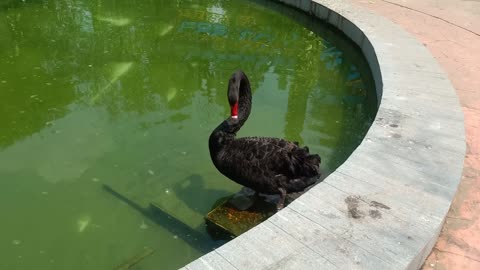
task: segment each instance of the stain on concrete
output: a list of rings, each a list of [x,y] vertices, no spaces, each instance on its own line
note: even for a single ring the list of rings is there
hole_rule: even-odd
[[[361,196],[355,195],[350,195],[344,200],[347,205],[348,211],[348,216],[355,219],[362,219],[368,216],[373,219],[378,219],[382,218],[382,213],[379,209],[391,210],[390,207],[382,203],[376,201],[372,201],[368,202],[368,200],[362,199]]]
[[[376,201],[371,201],[370,203],[370,207],[371,206],[378,208],[382,208],[384,209],[391,210],[389,209],[391,208],[386,205]]]
[[[360,196],[348,196],[345,200],[345,202],[347,205],[349,217],[356,219],[364,218],[366,214],[362,211],[357,208],[359,208]]]
[[[320,214],[328,218],[332,219],[336,219],[340,218],[340,217],[332,213],[328,213],[320,212]]]
[[[382,218],[382,215],[380,211],[375,209],[373,210],[369,210],[369,216],[374,219],[378,219]]]

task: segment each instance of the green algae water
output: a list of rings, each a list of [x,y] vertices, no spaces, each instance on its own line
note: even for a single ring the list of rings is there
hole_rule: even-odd
[[[284,137],[308,145],[311,151],[322,155],[322,170],[327,174],[339,166],[361,141],[371,123],[376,110],[376,101],[370,71],[359,50],[338,33],[299,12],[267,1],[73,0],[0,0],[0,269],[113,269],[149,248],[155,252],[130,269],[176,269],[225,242],[211,238],[206,231],[203,218],[217,200],[237,192],[241,188],[217,172],[210,160],[207,141],[211,131],[230,114],[226,94],[228,77],[239,67],[249,76],[253,92],[253,108],[249,119],[239,135]],[[177,218],[181,224],[162,214],[154,218],[145,210],[151,202]]]

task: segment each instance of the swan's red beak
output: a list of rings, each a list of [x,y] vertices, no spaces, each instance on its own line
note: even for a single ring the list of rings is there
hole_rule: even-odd
[[[237,102],[232,106],[231,107],[231,117],[234,118],[238,118],[238,102]]]

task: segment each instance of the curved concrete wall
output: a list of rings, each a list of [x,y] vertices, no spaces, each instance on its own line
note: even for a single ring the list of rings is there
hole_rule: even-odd
[[[323,182],[308,191],[298,199],[263,223],[212,252],[187,265],[184,269],[381,269],[418,269],[434,245],[460,180],[465,150],[463,115],[454,90],[446,76],[424,46],[392,22],[340,0],[280,0],[325,21],[339,29],[360,46],[372,69],[380,104],[376,118],[363,141],[346,162]]]

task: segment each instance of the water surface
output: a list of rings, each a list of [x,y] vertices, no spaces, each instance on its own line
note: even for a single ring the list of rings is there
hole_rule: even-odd
[[[249,76],[254,94],[251,117],[238,135],[283,137],[307,145],[322,157],[322,169],[327,173],[338,167],[361,141],[373,118],[376,103],[368,66],[358,50],[336,32],[293,10],[265,1],[42,0],[2,0],[0,4],[0,214],[0,269],[111,269],[150,246],[156,252],[133,269],[176,269],[224,242],[212,239],[205,231],[203,217],[217,200],[238,191],[241,187],[220,175],[211,163],[207,143],[209,134],[229,113],[226,91],[228,77],[237,68],[243,69]],[[154,201],[193,229],[190,233],[169,222],[159,224],[102,188],[105,183],[142,207]]]

